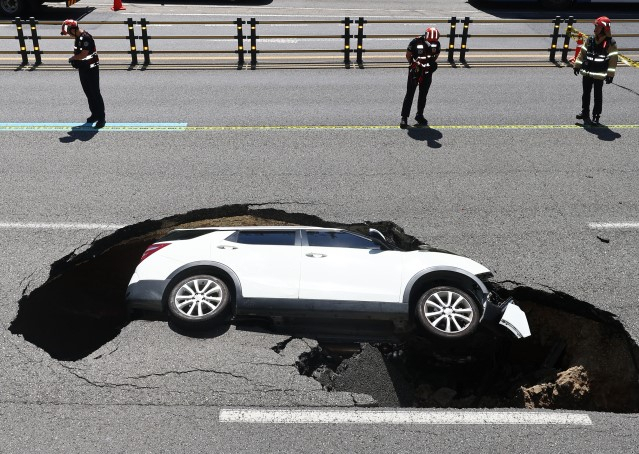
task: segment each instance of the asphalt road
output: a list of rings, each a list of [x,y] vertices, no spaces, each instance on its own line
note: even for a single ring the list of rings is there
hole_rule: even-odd
[[[0,344],[3,365],[0,369],[0,452],[136,452],[375,451],[413,452],[416,446],[449,451],[579,452],[636,450],[635,414],[590,413],[592,426],[435,425],[259,425],[219,422],[220,407],[349,408],[371,404],[369,396],[347,392],[326,393],[315,380],[299,375],[293,363],[313,342],[295,340],[279,353],[271,349],[287,336],[234,328],[203,338],[180,335],[161,321],[134,321],[115,338],[80,361],[59,361],[7,330],[18,309],[18,300],[45,282],[52,263],[75,250],[82,250],[111,230],[63,228],[62,223],[131,224],[199,209],[237,203],[316,215],[333,222],[392,221],[428,244],[471,257],[494,269],[498,280],[549,292],[562,292],[581,302],[615,314],[636,343],[639,336],[637,281],[639,219],[637,169],[639,72],[622,66],[613,85],[604,86],[604,128],[586,130],[575,125],[574,114],[579,110],[580,80],[567,68],[443,68],[436,73],[426,111],[432,128],[403,131],[397,128],[405,80],[404,69],[348,69],[237,71],[102,71],[102,87],[109,123],[186,123],[182,130],[131,131],[107,128],[95,134],[75,131],[69,126],[45,130],[0,130],[0,244],[4,245],[0,265]],[[80,124],[88,114],[76,74],[70,71],[2,72],[3,84],[15,88],[3,92],[0,123]],[[594,227],[591,223],[631,223],[626,228]],[[32,228],[29,223],[50,223],[48,228]]]

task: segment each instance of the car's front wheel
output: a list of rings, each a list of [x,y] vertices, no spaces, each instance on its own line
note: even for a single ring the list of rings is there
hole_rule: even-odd
[[[463,290],[449,286],[439,286],[428,290],[422,295],[416,306],[416,315],[422,327],[433,337],[444,340],[463,339],[474,333],[478,326],[480,317],[480,310],[479,305],[473,297]]]
[[[229,289],[222,279],[209,275],[196,275],[183,279],[174,285],[169,295],[168,306],[169,313],[175,321],[185,326],[200,326],[209,325],[221,321],[229,305],[230,295]]]

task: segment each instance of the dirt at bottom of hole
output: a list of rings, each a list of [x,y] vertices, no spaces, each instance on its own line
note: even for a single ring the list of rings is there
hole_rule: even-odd
[[[521,397],[525,408],[579,408],[581,402],[586,402],[590,396],[591,392],[588,375],[583,366],[575,366],[560,372],[556,376],[556,380],[549,383],[538,384],[530,387],[524,387],[520,388]]]
[[[387,366],[400,369],[405,378],[414,388],[414,405],[422,407],[479,408],[496,408],[505,407],[561,409],[630,413],[639,411],[639,378],[635,361],[637,348],[620,325],[569,312],[549,305],[546,300],[521,300],[517,302],[526,312],[533,335],[525,339],[478,338],[471,349],[439,350],[428,343],[410,342],[402,346],[394,361],[387,361]]]

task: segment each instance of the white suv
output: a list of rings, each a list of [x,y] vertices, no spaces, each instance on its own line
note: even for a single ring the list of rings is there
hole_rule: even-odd
[[[530,332],[526,316],[511,298],[501,303],[482,280],[492,275],[489,270],[475,261],[453,254],[420,250],[403,251],[388,242],[381,233],[373,229],[366,235],[341,229],[290,226],[207,228],[175,230],[147,248],[128,286],[126,297],[129,309],[167,310],[173,320],[187,326],[203,325],[221,321],[229,309],[236,315],[276,317],[365,320],[384,320],[396,322],[398,327],[412,321],[420,324],[430,335],[442,339],[460,339],[472,334],[480,323],[503,327],[519,338],[530,336]]]

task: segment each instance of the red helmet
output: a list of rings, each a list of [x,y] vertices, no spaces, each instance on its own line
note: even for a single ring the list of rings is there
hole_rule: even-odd
[[[438,41],[440,36],[438,29],[433,27],[428,27],[430,28],[427,28],[424,36],[425,36],[426,41],[430,43],[434,43]]]
[[[61,33],[59,34],[63,35],[67,35],[70,33],[68,33],[70,29],[78,29],[79,27],[77,21],[76,21],[72,19],[66,19],[62,24]]]
[[[605,16],[600,16],[602,17],[598,17],[594,22],[594,26],[602,26],[604,31],[609,34],[610,30],[611,22],[609,18]]]

